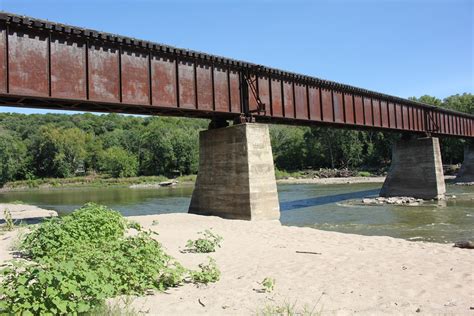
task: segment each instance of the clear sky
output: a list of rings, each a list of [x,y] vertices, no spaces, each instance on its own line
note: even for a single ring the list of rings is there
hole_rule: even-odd
[[[42,0],[0,0],[0,10],[143,39],[224,56],[345,83],[360,87],[403,97],[416,96],[427,94],[442,98],[453,94],[467,92],[473,93],[474,87],[473,65],[474,61],[474,1],[470,0],[370,0],[305,1],[299,0],[242,0],[204,0],[200,1],[184,0],[151,1],[141,0]],[[0,108],[0,111],[35,112],[8,108]]]

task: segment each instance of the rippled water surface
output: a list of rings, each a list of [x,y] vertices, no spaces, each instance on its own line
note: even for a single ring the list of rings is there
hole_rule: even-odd
[[[381,184],[353,184],[331,185],[301,184],[285,184],[278,187],[281,209],[281,222],[285,225],[307,226],[327,230],[366,235],[383,235],[408,239],[441,242],[451,242],[457,240],[474,238],[474,187],[447,185],[448,195],[456,195],[454,200],[425,202],[422,206],[363,205],[359,202],[363,197],[377,196]],[[148,189],[133,189],[121,187],[107,188],[83,188],[0,193],[0,203],[18,200],[44,208],[57,210],[60,214],[65,214],[89,201],[107,205],[122,212],[125,216],[182,212],[186,212],[192,192],[192,187]]]

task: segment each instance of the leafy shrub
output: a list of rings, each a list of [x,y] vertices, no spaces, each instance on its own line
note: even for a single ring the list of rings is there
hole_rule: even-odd
[[[196,240],[188,240],[186,245],[187,251],[191,252],[202,253],[206,253],[215,252],[216,247],[220,247],[220,244],[223,239],[220,235],[214,234],[209,230],[204,230],[206,231],[197,233],[203,235],[203,238],[199,238]]]
[[[127,224],[127,228],[132,228],[138,231],[141,231],[142,229],[141,225],[138,222],[134,221],[128,221]]]
[[[126,223],[122,216],[119,212],[108,209],[107,207],[89,203],[67,216],[60,218],[52,218],[40,225],[25,238],[22,248],[27,256],[36,259],[48,256],[59,255],[62,253],[68,253],[81,250],[76,248],[97,248],[110,242],[115,241],[122,237],[125,231]]]
[[[139,231],[137,235],[125,237],[127,223],[119,213],[103,206],[87,204],[66,217],[51,219],[41,224],[23,239],[21,246],[23,253],[29,260],[17,260],[2,271],[3,278],[0,290],[0,314],[62,314],[91,312],[98,306],[103,305],[106,298],[122,295],[140,295],[151,289],[163,290],[189,281],[198,282],[211,282],[216,279],[217,267],[201,268],[203,275],[194,278],[195,272],[186,269],[164,252],[159,242],[151,238],[151,232]]]
[[[261,284],[263,287],[263,291],[266,292],[272,292],[274,288],[275,284],[275,279],[270,277],[265,277],[261,283]]]
[[[200,264],[199,267],[201,271],[195,271],[191,272],[191,277],[194,283],[202,283],[207,284],[211,282],[215,282],[219,280],[220,278],[220,271],[217,266],[214,259],[213,259],[209,257],[209,263],[207,264]]]

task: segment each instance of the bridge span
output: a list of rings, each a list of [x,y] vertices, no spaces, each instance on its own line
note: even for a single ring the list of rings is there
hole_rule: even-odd
[[[215,129],[201,133],[200,168],[190,211],[236,218],[277,218],[279,213],[271,149],[266,125],[254,124],[242,124],[225,128],[227,119],[239,123],[276,123],[302,125],[327,125],[333,127],[401,132],[408,136],[395,146],[392,168],[382,191],[384,195],[402,194],[428,198],[445,196],[438,139],[433,137],[446,136],[474,139],[474,116],[343,84],[222,57],[98,31],[7,13],[0,13],[0,105],[20,107],[156,115],[166,115],[211,118]],[[467,151],[466,157],[473,156]]]

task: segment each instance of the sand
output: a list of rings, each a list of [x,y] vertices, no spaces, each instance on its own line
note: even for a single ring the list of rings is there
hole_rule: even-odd
[[[338,184],[347,184],[370,183],[384,183],[385,179],[385,176],[376,176],[372,177],[355,177],[323,178],[295,178],[281,179],[277,180],[277,183],[282,184],[323,184],[327,185]],[[455,176],[449,175],[444,175],[445,180],[451,180],[455,179]]]
[[[207,254],[181,253],[187,240],[198,236],[197,232],[210,228],[223,237],[222,247],[209,255],[215,259],[222,272],[221,281],[205,286],[185,285],[165,292],[134,299],[129,308],[154,315],[249,315],[258,313],[269,307],[293,305],[296,311],[308,310],[330,315],[426,314],[474,315],[470,307],[474,307],[474,250],[454,248],[450,245],[408,241],[386,237],[364,236],[323,231],[307,228],[281,226],[278,221],[248,222],[185,214],[168,214],[133,217],[128,218],[138,222],[146,228],[159,232],[157,238],[168,252],[188,268],[197,268],[198,264],[207,261]],[[12,258],[8,248],[14,237],[15,232],[0,236],[0,261]],[[267,276],[276,280],[274,291],[270,293],[260,293],[261,282]],[[316,252],[321,254],[296,253],[297,251]]]
[[[282,184],[346,184],[369,183],[383,183],[386,177],[341,177],[339,178],[297,178],[281,179],[277,180],[277,183]]]
[[[23,204],[12,204],[0,203],[0,223],[4,221],[5,217],[4,210],[8,210],[11,214],[13,220],[31,219],[38,219],[48,217],[54,217],[58,216],[57,212],[52,210],[47,210],[40,208],[36,206]]]
[[[420,314],[474,314],[470,307],[474,307],[474,250],[454,248],[450,245],[408,241],[386,237],[364,236],[323,231],[307,228],[281,226],[279,222],[248,222],[185,214],[147,216],[131,217],[145,227],[160,232],[158,238],[169,253],[189,268],[196,268],[199,263],[207,261],[206,254],[180,253],[189,238],[197,238],[197,232],[209,228],[224,237],[222,248],[211,254],[222,271],[221,281],[208,286],[198,287],[190,284],[151,296],[136,299],[132,305],[136,310],[147,311],[152,314],[211,314],[215,315],[230,314],[254,314],[266,307],[294,304],[296,310],[302,311],[305,305],[309,310],[320,311],[324,314]],[[274,292],[269,293],[258,293],[262,287],[259,283],[266,277],[272,277],[276,280]],[[322,254],[303,254],[295,251],[317,252]],[[154,220],[159,221],[158,225],[151,225]]]

